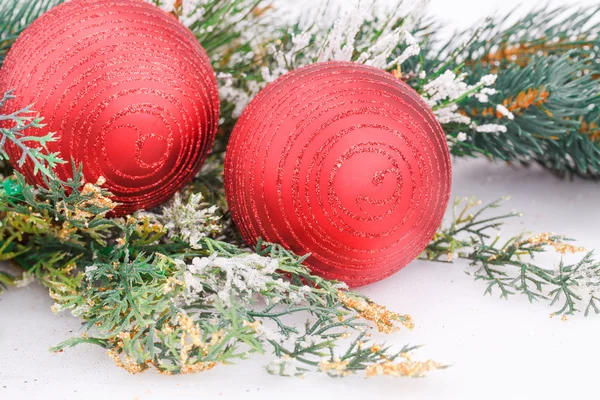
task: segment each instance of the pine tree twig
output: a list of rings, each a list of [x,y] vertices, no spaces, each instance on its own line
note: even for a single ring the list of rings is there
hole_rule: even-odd
[[[25,135],[29,130],[43,127],[42,123],[42,118],[31,110],[31,105],[22,109],[6,115],[0,115],[0,155],[6,160],[10,159],[5,149],[7,142],[11,142],[15,146],[21,151],[21,157],[15,162],[20,168],[28,161],[34,164],[34,174],[41,173],[47,178],[55,178],[51,170],[57,165],[66,162],[60,158],[59,153],[48,153],[47,151],[49,142],[55,141],[54,133],[50,133],[43,136]],[[12,91],[4,93],[0,101],[0,110],[4,109],[5,105],[11,100],[15,98]],[[41,147],[31,147],[36,144]]]
[[[10,48],[21,32],[38,17],[53,7],[62,2],[62,0],[28,0],[24,1],[20,0],[3,0],[0,6],[0,68]]]
[[[502,241],[498,232],[507,221],[521,215],[513,212],[498,216],[489,216],[489,211],[501,206],[503,199],[481,206],[481,202],[471,199],[455,199],[452,218],[448,226],[440,228],[422,255],[423,258],[433,261],[463,259],[469,261],[474,279],[484,281],[486,285],[485,294],[492,294],[497,289],[503,299],[515,294],[526,295],[531,302],[540,300],[548,302],[550,306],[560,304],[559,308],[551,314],[572,315],[581,311],[581,307],[585,304],[584,313],[587,317],[592,310],[598,315],[598,290],[600,290],[600,262],[595,259],[593,252],[589,252],[576,263],[568,265],[563,259],[557,269],[545,268],[535,263],[535,256],[546,252],[551,248],[562,255],[584,252],[583,248],[569,244],[572,240],[563,236],[549,233],[530,235],[522,234]]]
[[[422,46],[422,53],[425,60],[421,65],[428,74],[440,67],[457,69],[466,74],[468,83],[475,83],[481,76],[492,73],[499,75],[492,94],[484,104],[474,96],[459,103],[459,111],[470,119],[468,127],[463,124],[443,124],[448,137],[457,137],[461,131],[468,135],[464,141],[451,141],[452,153],[461,156],[472,156],[482,154],[493,159],[522,163],[535,162],[561,176],[575,174],[590,178],[598,177],[600,169],[599,117],[600,99],[597,80],[600,75],[600,65],[596,56],[600,48],[597,17],[600,7],[581,8],[571,7],[536,9],[510,25],[505,24],[510,15],[496,19],[489,19],[480,28],[456,36],[444,45],[445,49],[459,48],[455,45],[463,39],[468,44],[447,56],[432,47]],[[491,124],[503,127],[489,132],[477,128]]]

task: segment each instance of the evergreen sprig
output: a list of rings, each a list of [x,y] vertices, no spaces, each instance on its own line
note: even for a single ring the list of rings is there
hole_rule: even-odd
[[[551,305],[559,304],[558,309],[551,315],[572,315],[583,310],[586,317],[591,312],[600,313],[600,262],[594,256],[592,251],[588,252],[577,262],[570,264],[562,260],[558,268],[548,268],[535,262],[535,256],[546,252],[550,247],[562,255],[584,252],[585,249],[569,244],[572,240],[563,236],[549,233],[530,235],[523,234],[507,239],[502,239],[497,233],[507,220],[521,215],[513,212],[502,215],[490,215],[490,210],[498,208],[501,204],[502,199],[483,206],[476,199],[458,199],[454,202],[452,219],[446,228],[442,226],[421,257],[429,260],[450,262],[456,258],[468,260],[473,269],[471,273],[475,279],[486,282],[485,294],[491,294],[497,290],[503,299],[518,293],[527,296],[530,301],[546,301]]]
[[[324,371],[331,375],[346,375],[404,357],[412,348],[406,347],[395,353],[385,346],[370,344],[365,336],[368,325],[359,318],[374,319],[367,310],[376,307],[363,297],[350,292],[340,295],[340,285],[311,275],[301,263],[302,259],[276,245],[262,244],[258,253],[268,262],[273,262],[281,269],[261,274],[260,264],[248,264],[255,268],[247,275],[232,271],[226,271],[217,265],[227,260],[240,269],[255,255],[226,243],[207,238],[201,241],[202,248],[196,253],[194,263],[205,263],[207,268],[199,274],[185,268],[184,257],[176,259],[157,253],[153,256],[139,256],[129,262],[97,263],[86,268],[80,294],[55,294],[58,309],[70,309],[85,321],[86,335],[61,343],[55,350],[83,343],[92,343],[106,348],[116,364],[136,374],[154,365],[160,372],[171,374],[197,372],[248,357],[252,353],[263,353],[270,348],[276,358],[266,369],[271,373],[289,376],[301,375],[310,370]],[[382,330],[391,329],[395,320],[410,327],[410,318],[385,311],[373,320]],[[357,332],[355,340],[345,352],[336,357],[334,348],[353,333]],[[420,365],[418,374],[443,366],[431,363]],[[305,325],[295,323],[295,313],[308,319]],[[228,274],[236,274],[233,286],[228,286]],[[264,286],[252,287],[253,279],[260,279]],[[196,281],[199,287],[189,286],[190,279]]]
[[[4,160],[8,160],[9,158],[5,148],[7,142],[11,142],[21,153],[20,158],[15,162],[20,168],[27,162],[33,163],[34,169],[34,174],[41,173],[48,179],[52,179],[56,176],[50,171],[57,165],[66,162],[60,158],[59,153],[52,153],[48,152],[48,143],[52,142],[56,140],[53,133],[49,133],[43,136],[27,135],[30,129],[41,128],[43,119],[31,109],[31,105],[9,114],[0,115],[0,155]],[[7,102],[15,98],[12,90],[5,93],[0,100],[0,110],[2,110]],[[35,147],[36,143],[39,147]]]
[[[38,17],[64,0],[34,0],[30,1],[14,0],[3,0],[0,5],[0,68],[10,48],[21,32]]]
[[[509,26],[506,22],[512,15],[489,20],[477,29],[456,36],[439,51],[434,47],[425,47],[423,52],[424,66],[431,72],[442,67],[456,69],[467,75],[467,82],[474,83],[482,76],[491,73],[497,74],[496,94],[490,96],[490,106],[482,105],[473,97],[460,104],[462,112],[474,121],[470,128],[454,124],[443,126],[448,135],[454,136],[460,131],[468,132],[468,139],[455,145],[452,150],[455,154],[463,156],[482,154],[494,159],[516,162],[536,162],[560,175],[573,173],[586,177],[597,177],[600,172],[600,87],[597,80],[600,75],[600,39],[597,34],[600,25],[597,21],[600,7],[578,8],[573,6],[534,10]],[[479,132],[473,127],[491,123],[506,126],[506,132],[500,133]],[[508,118],[496,109],[495,104],[503,106],[515,116],[512,120]],[[462,41],[467,44],[456,45]]]

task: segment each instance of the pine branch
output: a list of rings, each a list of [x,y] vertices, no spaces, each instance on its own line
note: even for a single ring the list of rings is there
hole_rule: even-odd
[[[446,68],[458,68],[467,75],[467,82],[474,83],[484,74],[497,73],[496,93],[489,96],[489,104],[482,104],[472,97],[460,104],[460,112],[471,119],[470,127],[458,124],[448,124],[443,127],[449,136],[456,137],[459,132],[467,132],[468,140],[454,144],[452,152],[463,157],[482,154],[494,159],[517,162],[536,162],[560,175],[573,173],[586,177],[597,177],[600,172],[599,116],[600,104],[600,92],[597,79],[600,75],[600,63],[596,55],[600,49],[600,40],[597,35],[599,25],[596,21],[600,7],[581,9],[571,7],[540,9],[529,14],[507,27],[504,21],[509,18],[491,19],[473,33],[464,33],[447,44],[446,48],[458,48],[447,57],[430,48],[425,49],[424,56],[427,60],[424,64],[428,71],[434,71],[444,63]],[[504,132],[494,133],[480,132],[475,128],[487,124],[497,124],[505,127]],[[454,44],[461,40],[467,45],[459,48]],[[499,109],[497,105],[504,107],[505,111]]]
[[[38,114],[31,110],[31,105],[22,109],[6,115],[0,115],[0,123],[2,127],[0,130],[0,157],[6,160],[9,159],[5,149],[7,142],[10,142],[21,151],[21,155],[16,163],[20,168],[27,162],[33,163],[34,167],[34,174],[41,173],[48,179],[54,178],[54,174],[50,171],[58,164],[65,163],[60,157],[58,153],[47,153],[47,144],[55,140],[54,134],[50,133],[44,136],[26,135],[30,129],[35,129],[43,127],[42,120]],[[5,93],[0,100],[0,111],[4,108],[7,102],[15,98],[11,91]],[[37,144],[40,147],[33,147]]]
[[[498,216],[490,216],[489,211],[501,206],[502,199],[481,207],[481,203],[472,199],[456,199],[453,208],[453,217],[449,225],[440,229],[424,252],[422,258],[434,261],[446,260],[450,262],[457,258],[470,261],[473,277],[486,283],[485,295],[498,291],[503,299],[515,294],[526,295],[530,301],[545,301],[552,305],[559,305],[558,309],[551,314],[572,315],[583,310],[586,317],[592,311],[599,314],[600,262],[594,256],[593,252],[589,252],[576,263],[568,264],[562,260],[558,269],[550,269],[536,263],[535,256],[547,252],[550,247],[562,255],[582,252],[586,250],[569,244],[572,240],[563,236],[546,233],[534,235],[520,235],[501,241],[501,236],[494,234],[510,219],[521,215],[516,213],[510,213]]]
[[[0,68],[10,48],[21,32],[38,17],[53,7],[61,3],[64,0],[3,0],[0,6]]]
[[[191,6],[178,0],[169,10],[192,30],[207,50],[219,77],[223,117],[214,152],[218,157],[224,152],[230,132],[243,108],[267,82],[292,69],[302,65],[335,57],[378,66],[406,81],[428,101],[444,127],[452,153],[458,156],[484,155],[493,159],[523,163],[536,162],[560,175],[573,173],[588,177],[600,177],[600,96],[596,79],[600,76],[598,23],[594,22],[600,8],[579,9],[572,7],[536,10],[507,27],[508,16],[489,20],[476,30],[457,35],[445,44],[436,31],[436,23],[426,19],[412,21],[408,11],[400,6],[389,14],[355,12],[336,25],[326,21],[286,25],[276,20],[266,0],[212,0]],[[0,10],[4,25],[0,25],[5,52],[19,32],[39,14],[57,2],[46,0],[41,2],[10,0]],[[458,93],[441,102],[432,101],[427,88],[448,72],[453,73]],[[496,86],[481,87],[480,79],[490,74],[498,74]],[[496,90],[483,103],[482,89]],[[148,0],[164,8],[162,0]],[[415,58],[414,51],[420,47],[421,53]],[[418,40],[409,45],[412,35]],[[468,87],[460,90],[463,81]],[[344,36],[355,32],[353,37]]]

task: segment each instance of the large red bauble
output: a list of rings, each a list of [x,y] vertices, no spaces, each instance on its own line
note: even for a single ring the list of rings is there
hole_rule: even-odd
[[[195,175],[213,144],[218,124],[219,102],[215,75],[207,55],[192,33],[173,16],[141,0],[73,0],[56,7],[38,19],[22,33],[8,54],[0,76],[0,90],[14,89],[17,100],[7,103],[3,112],[9,113],[30,104],[44,119],[45,129],[29,130],[28,135],[42,135],[56,131],[57,142],[50,144],[49,151],[58,151],[63,159],[69,162],[55,169],[60,179],[72,176],[71,160],[82,164],[86,181],[94,182],[102,175],[106,180],[106,186],[120,204],[115,213],[120,215],[161,204]],[[20,170],[30,182],[42,184],[42,177],[33,175],[33,164],[28,160]],[[18,160],[21,152],[10,144],[6,147],[12,161]]]
[[[248,105],[232,133],[225,160],[225,188],[232,216],[244,239],[253,246],[259,238],[280,244],[298,254],[312,253],[307,262],[315,274],[357,286],[380,280],[403,268],[424,249],[440,224],[448,202],[451,182],[451,165],[444,132],[431,111],[414,90],[390,74],[372,67],[346,62],[329,62],[304,67],[287,74],[270,84]]]

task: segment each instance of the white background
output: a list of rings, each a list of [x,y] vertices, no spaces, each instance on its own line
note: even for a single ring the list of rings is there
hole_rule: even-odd
[[[506,301],[483,295],[484,285],[464,273],[468,266],[461,262],[451,265],[415,261],[398,273],[384,281],[359,289],[365,294],[399,312],[411,314],[416,322],[415,330],[388,337],[388,342],[399,347],[407,343],[427,345],[417,352],[418,358],[430,358],[452,365],[449,369],[433,373],[423,379],[365,378],[360,376],[334,380],[314,373],[301,380],[269,376],[262,368],[269,358],[258,356],[233,366],[223,366],[197,375],[166,377],[152,372],[134,376],[116,368],[100,347],[84,346],[53,355],[48,348],[79,332],[79,321],[65,314],[57,316],[50,311],[51,301],[46,292],[37,285],[11,290],[0,297],[0,399],[171,399],[269,399],[273,398],[302,399],[393,399],[520,399],[597,398],[597,363],[600,358],[600,316],[574,317],[565,322],[548,316],[552,310],[543,304],[529,304],[526,299],[516,297]],[[580,180],[560,180],[537,168],[516,169],[500,163],[491,164],[484,160],[457,160],[454,164],[453,196],[477,196],[485,202],[507,195],[513,196],[503,210],[517,209],[525,213],[524,217],[509,224],[502,234],[507,235],[527,229],[537,232],[554,231],[577,238],[580,244],[590,249],[600,248],[600,234],[598,230],[600,183]],[[430,13],[448,22],[447,30],[466,28],[494,10],[510,10],[520,2],[515,0],[434,0],[429,5]],[[543,258],[548,267],[555,266],[559,257]],[[315,0],[302,0],[302,7],[320,3]],[[537,3],[527,1],[520,13]],[[280,0],[280,4],[293,4],[293,0]],[[599,2],[591,0],[581,4],[593,5]]]

